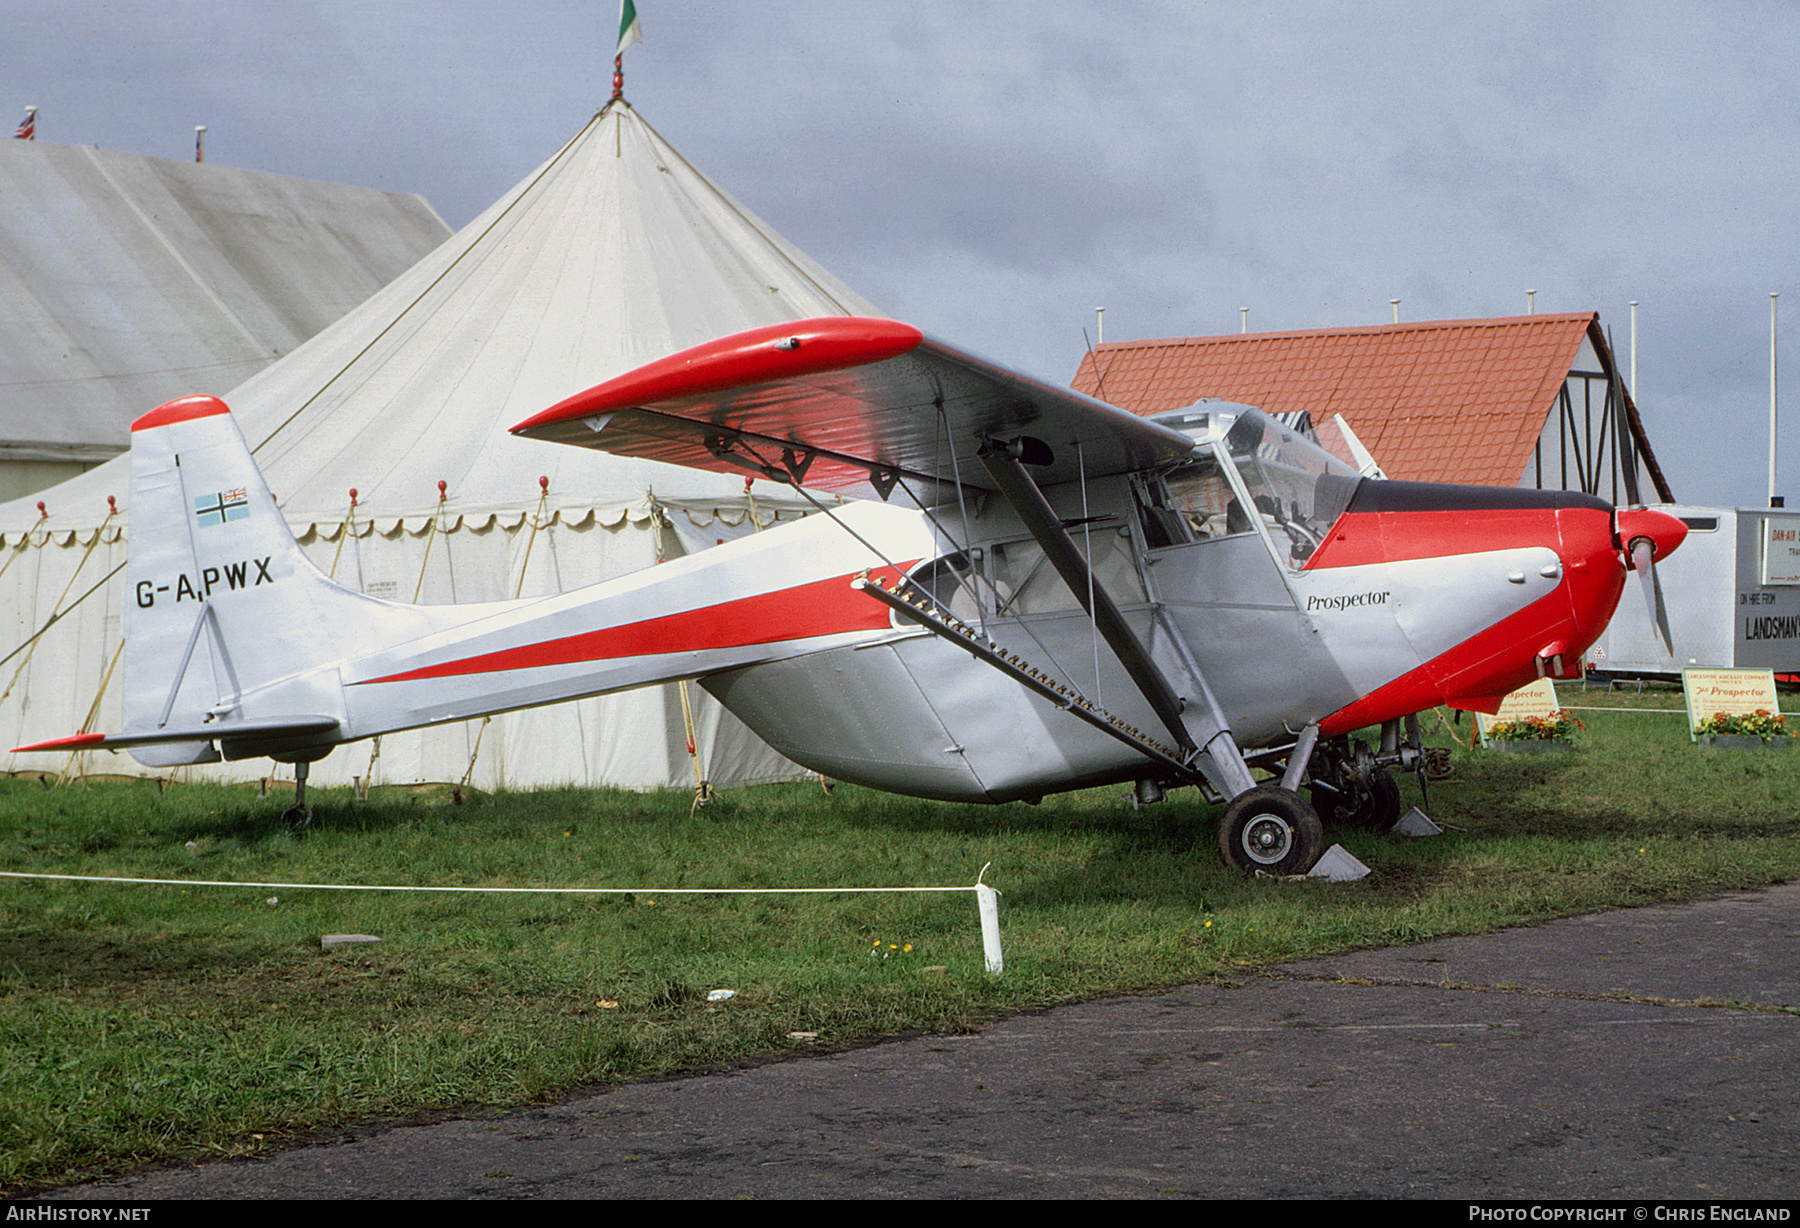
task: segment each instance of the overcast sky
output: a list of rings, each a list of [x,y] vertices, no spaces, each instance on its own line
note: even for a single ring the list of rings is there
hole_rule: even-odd
[[[1028,2],[637,0],[645,39],[626,54],[626,98],[697,167],[884,311],[1007,365],[1066,383],[1103,305],[1107,340],[1235,332],[1244,306],[1253,332],[1387,322],[1393,297],[1407,320],[1522,314],[1531,288],[1539,311],[1597,311],[1629,364],[1629,300],[1639,300],[1638,402],[1678,499],[1756,506],[1766,498],[1769,292],[1783,291],[1782,348],[1799,364],[1800,286],[1790,279],[1800,239],[1800,6],[1790,3],[1324,3]],[[40,107],[38,139],[191,159],[194,125],[206,124],[210,163],[423,194],[453,227],[467,222],[570,137],[609,96],[617,0],[62,0],[12,7],[0,53],[0,123]],[[1800,399],[1786,405],[1779,490],[1800,506]]]

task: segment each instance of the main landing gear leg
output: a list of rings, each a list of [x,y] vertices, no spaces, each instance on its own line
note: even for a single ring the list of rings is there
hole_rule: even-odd
[[[305,800],[305,793],[310,764],[305,761],[295,762],[296,784],[296,802],[283,813],[282,819],[294,833],[298,834],[306,829],[311,823],[312,813]]]
[[[1323,827],[1312,805],[1292,788],[1281,785],[1257,785],[1230,733],[1224,731],[1207,744],[1206,751],[1232,795],[1218,825],[1218,846],[1225,863],[1247,874],[1259,871],[1276,875],[1302,874],[1311,869],[1323,851]]]
[[[1401,811],[1400,793],[1394,776],[1361,741],[1339,737],[1320,748],[1316,760],[1311,791],[1313,805],[1324,821],[1376,832],[1386,832],[1398,821]]]

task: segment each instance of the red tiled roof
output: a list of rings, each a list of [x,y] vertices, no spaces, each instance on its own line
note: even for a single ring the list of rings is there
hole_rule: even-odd
[[[1517,486],[1590,326],[1601,346],[1594,312],[1111,343],[1084,357],[1072,386],[1140,415],[1178,409],[1208,396],[1249,404],[1274,414],[1308,410],[1316,426],[1340,413],[1391,479]]]

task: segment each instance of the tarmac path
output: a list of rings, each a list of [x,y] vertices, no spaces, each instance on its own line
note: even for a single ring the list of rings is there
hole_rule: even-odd
[[[148,1169],[47,1195],[74,1199],[261,1198],[886,1198],[1429,1197],[1455,1199],[1794,1199],[1800,1179],[1800,884],[1688,904],[1612,912],[1519,929],[1284,965],[1230,986],[1204,985],[1011,1017],[970,1036],[917,1038],[735,1071],[629,1086],[543,1110],[372,1130],[350,1141],[305,1146],[251,1160]]]

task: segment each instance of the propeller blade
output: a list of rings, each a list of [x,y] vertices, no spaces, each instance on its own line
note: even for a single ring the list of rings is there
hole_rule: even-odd
[[[1638,572],[1646,603],[1648,616],[1659,633],[1669,655],[1673,656],[1672,634],[1661,585],[1654,566],[1655,544],[1648,539],[1639,537],[1633,544],[1631,555],[1633,569]]]
[[[1674,655],[1671,626],[1658,573],[1652,564],[1650,575],[1654,594],[1655,614],[1655,622],[1665,646],[1671,657]]]

